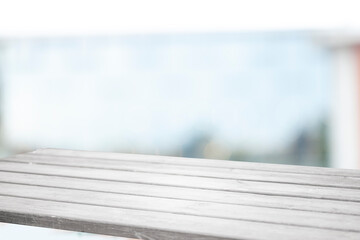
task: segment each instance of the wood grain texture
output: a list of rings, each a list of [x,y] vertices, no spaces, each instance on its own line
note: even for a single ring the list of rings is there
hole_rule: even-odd
[[[16,185],[12,184],[0,184],[0,195],[5,196],[21,197],[35,199],[47,200],[55,202],[63,202],[84,204],[88,205],[141,210],[155,212],[161,212],[179,214],[193,216],[199,216],[210,217],[220,219],[243,220],[247,221],[273,223],[287,225],[321,228],[339,230],[344,230],[360,232],[360,226],[358,223],[360,220],[360,216],[350,216],[342,214],[323,213],[284,209],[265,208],[255,206],[233,205],[197,201],[169,199],[129,195],[123,194],[101,193],[86,191],[63,189],[56,189],[45,187]],[[339,219],[347,218],[349,220],[340,225],[338,223]]]
[[[198,166],[191,166],[175,165],[164,163],[154,163],[122,161],[117,161],[117,162],[105,160],[89,159],[65,157],[56,156],[57,160],[55,164],[53,156],[34,155],[28,154],[12,158],[8,158],[1,160],[4,161],[34,163],[44,165],[53,165],[73,167],[92,169],[112,170],[148,173],[155,173],[171,175],[205,177],[219,179],[228,179],[254,181],[288,183],[309,185],[342,187],[355,188],[360,189],[360,178],[355,177],[332,175],[328,176],[324,175],[318,175],[303,173],[300,174],[280,172],[261,171],[254,169],[250,170],[246,170],[235,168],[213,168]]]
[[[222,203],[234,205],[238,204],[243,205],[290,209],[321,212],[338,213],[353,215],[360,215],[360,203],[352,201],[327,200],[325,197],[321,199],[298,197],[291,197],[279,195],[273,195],[250,193],[198,189],[153,185],[142,184],[123,182],[114,182],[98,180],[84,179],[76,179],[76,182],[71,178],[63,177],[5,172],[0,172],[0,182],[7,183],[15,183],[24,185],[45,186],[56,188],[60,188],[91,191],[103,193],[112,193],[155,197],[173,199],[194,200],[206,202]],[[351,194],[344,194],[343,198],[347,197],[351,198]]]
[[[112,153],[91,152],[53,149],[41,149],[31,153],[21,154],[0,160],[0,221],[21,224],[152,240],[179,239],[351,239],[360,239],[360,171],[352,170],[306,167],[200,159],[192,159],[158,156]]]
[[[39,149],[29,153],[30,154],[46,155],[59,156],[87,158],[104,159],[119,161],[145,162],[156,163],[162,163],[178,165],[201,166],[219,168],[232,168],[267,171],[276,172],[302,173],[320,175],[330,175],[352,177],[360,177],[360,171],[357,170],[345,169],[325,168],[317,167],[300,166],[277,164],[271,164],[248,162],[230,161],[207,159],[185,158],[152,155],[130,154],[106,152],[79,151],[58,149]]]

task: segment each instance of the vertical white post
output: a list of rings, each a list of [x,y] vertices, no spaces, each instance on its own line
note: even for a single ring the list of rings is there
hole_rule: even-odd
[[[334,53],[335,57],[335,77],[333,85],[332,108],[330,124],[331,124],[330,142],[331,160],[331,166],[338,168],[360,168],[359,164],[360,162],[360,139],[359,118],[360,114],[359,79],[360,76],[358,67],[360,66],[358,62],[359,58],[354,47],[340,47],[335,49]]]

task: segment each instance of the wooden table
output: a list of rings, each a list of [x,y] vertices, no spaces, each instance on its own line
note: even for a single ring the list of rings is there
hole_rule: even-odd
[[[201,159],[195,159],[127,154],[49,149],[42,149],[31,153],[21,154],[0,160],[0,221],[4,222],[110,235],[149,240],[200,239],[208,240],[221,239],[360,239],[360,171],[335,169]]]

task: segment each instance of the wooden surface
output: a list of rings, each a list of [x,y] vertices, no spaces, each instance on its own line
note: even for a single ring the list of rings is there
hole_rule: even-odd
[[[95,233],[149,240],[196,239],[352,239],[360,239],[360,171],[283,165],[252,163],[202,159],[191,159],[170,157],[48,149],[42,149],[34,152],[17,155],[0,160],[0,221],[4,222]]]

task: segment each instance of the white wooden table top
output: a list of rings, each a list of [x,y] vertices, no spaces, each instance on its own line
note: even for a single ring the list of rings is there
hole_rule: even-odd
[[[148,240],[203,239],[340,239],[360,239],[360,171],[336,169],[202,159],[192,159],[158,156],[51,149],[41,149],[30,153],[16,155],[0,160],[0,221],[3,222],[87,232]]]

